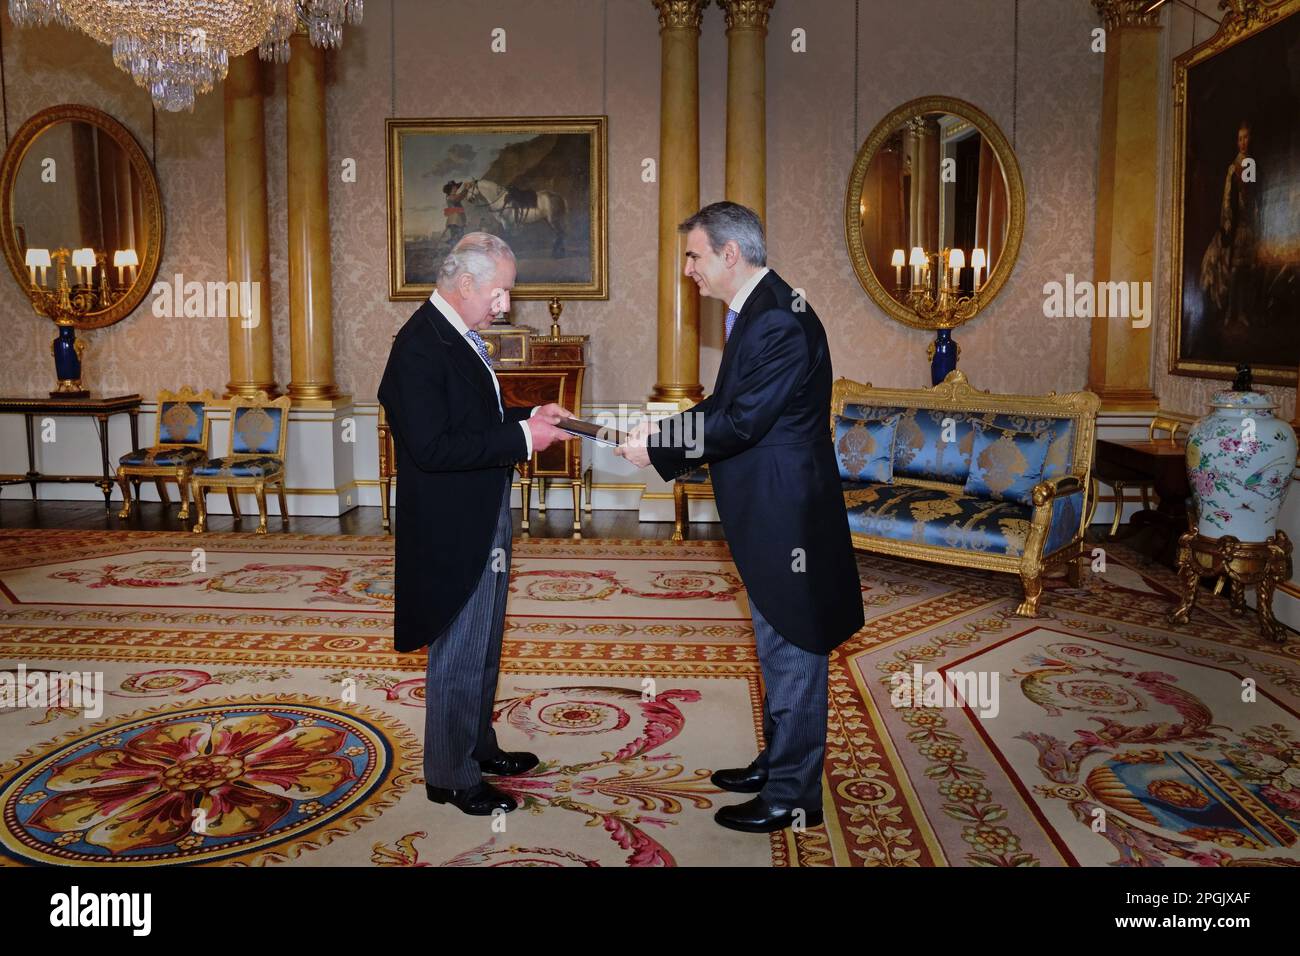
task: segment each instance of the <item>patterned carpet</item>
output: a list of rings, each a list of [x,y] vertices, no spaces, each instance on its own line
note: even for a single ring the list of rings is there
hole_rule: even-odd
[[[77,673],[81,691],[102,675],[103,694],[90,714],[82,699],[0,709],[0,863],[475,866],[1035,866],[1295,865],[1300,862],[1300,643],[1267,645],[1219,599],[1207,598],[1186,629],[1164,625],[1174,577],[1112,544],[1104,573],[1088,574],[1079,590],[1051,580],[1037,621],[1015,617],[1019,585],[1010,577],[871,556],[860,557],[867,628],[832,657],[824,826],[765,837],[724,831],[711,820],[717,806],[746,799],[712,787],[709,772],[748,761],[759,746],[761,693],[745,594],[722,542],[517,541],[496,718],[503,747],[537,751],[543,766],[499,783],[525,801],[523,809],[496,822],[427,803],[420,778],[424,659],[391,651],[392,541],[385,537],[0,531],[0,695]],[[937,673],[985,680],[984,695],[956,701],[899,700],[900,678]]]

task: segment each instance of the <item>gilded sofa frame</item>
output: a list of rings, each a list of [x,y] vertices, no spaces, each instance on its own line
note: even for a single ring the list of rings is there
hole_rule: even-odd
[[[289,526],[285,484],[287,469],[285,455],[292,398],[286,394],[271,401],[263,390],[254,397],[236,396],[229,399],[230,427],[227,455],[221,456],[232,461],[264,457],[277,458],[282,466],[277,476],[250,476],[196,475],[191,478],[191,491],[197,510],[197,520],[191,531],[195,533],[204,532],[206,523],[206,492],[211,489],[222,489],[226,491],[236,525],[243,521],[238,501],[239,490],[251,491],[256,498],[260,521],[255,533],[266,534],[268,519],[266,492],[269,487],[277,492],[283,528],[287,530]],[[236,414],[239,409],[252,407],[281,409],[282,419],[275,453],[238,453],[234,451]]]
[[[208,408],[216,399],[210,390],[197,392],[189,385],[185,385],[177,392],[159,390],[155,418],[155,439],[152,448],[175,448],[200,447],[205,457],[209,454],[211,419]],[[142,479],[153,479],[164,509],[171,505],[164,483],[169,480],[176,480],[181,506],[178,517],[183,520],[189,518],[191,465],[128,465],[118,464],[116,478],[123,494],[123,506],[118,513],[119,520],[129,518],[132,507],[131,487],[134,483],[136,503],[140,500],[139,490]],[[162,407],[164,403],[187,403],[200,401],[205,405],[200,443],[162,442]]]
[[[1072,586],[1078,586],[1085,552],[1083,536],[1089,516],[1090,478],[1095,447],[1096,417],[1101,399],[1089,390],[1037,396],[994,393],[973,388],[961,370],[954,370],[937,387],[916,389],[882,388],[841,378],[833,386],[830,428],[833,440],[835,416],[841,415],[846,404],[921,408],[973,413],[1017,414],[1070,418],[1075,421],[1071,464],[1068,474],[1040,482],[1033,488],[1031,524],[1022,556],[975,553],[959,549],[852,533],[853,545],[860,550],[963,567],[1019,574],[1024,590],[1024,598],[1015,611],[1021,616],[1036,617],[1044,574],[1063,565]],[[1080,525],[1069,541],[1050,554],[1043,554],[1055,497],[1081,492]],[[963,485],[895,476],[896,484],[960,491]]]

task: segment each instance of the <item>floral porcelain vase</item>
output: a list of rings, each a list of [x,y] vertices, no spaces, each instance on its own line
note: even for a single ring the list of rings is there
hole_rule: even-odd
[[[1196,422],[1189,433],[1186,455],[1189,482],[1197,507],[1199,534],[1212,539],[1230,535],[1243,542],[1261,542],[1272,538],[1296,463],[1297,437],[1291,425],[1272,414],[1278,404],[1265,395],[1250,389],[1249,370],[1241,369],[1232,389],[1215,393],[1211,402],[1212,411]]]

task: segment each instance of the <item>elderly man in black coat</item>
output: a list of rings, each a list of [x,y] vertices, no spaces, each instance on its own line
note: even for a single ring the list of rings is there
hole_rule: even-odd
[[[685,275],[695,280],[702,294],[728,302],[725,345],[713,393],[686,413],[635,429],[617,453],[641,467],[651,464],[666,481],[709,463],[717,507],[731,551],[747,591],[765,690],[763,707],[766,747],[748,767],[715,771],[711,780],[722,789],[759,795],[744,803],[719,809],[714,819],[730,829],[765,833],[793,825],[816,826],[822,822],[822,769],[826,736],[829,652],[864,626],[861,590],[829,427],[832,369],[825,332],[815,312],[767,264],[762,222],[752,210],[730,201],[707,206],[678,227],[686,235]]]
[[[508,586],[512,528],[509,500],[512,466],[570,436],[554,426],[572,414],[555,403],[535,408],[505,406],[480,332],[496,313],[507,311],[516,273],[515,257],[506,242],[486,233],[469,233],[459,241],[440,267],[435,290],[396,335],[378,393],[395,437],[397,472],[394,646],[401,652],[428,646],[424,772],[428,798],[478,816],[516,809],[514,798],[483,780],[483,774],[516,775],[538,765],[534,754],[501,751],[491,724]]]

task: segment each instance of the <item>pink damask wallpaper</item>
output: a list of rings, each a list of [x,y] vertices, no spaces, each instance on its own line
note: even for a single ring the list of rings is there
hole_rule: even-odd
[[[963,349],[960,364],[979,388],[1028,392],[1085,386],[1089,337],[1087,320],[1043,318],[1042,284],[1092,273],[1101,58],[1088,49],[1096,14],[1088,0],[1021,0],[1016,51],[1013,0],[862,2],[855,139],[853,0],[776,0],[768,43],[768,221],[771,264],[806,295],[828,328],[837,374],[883,385],[928,385],[927,334],[893,323],[862,292],[846,255],[842,223],[844,190],[858,144],[882,115],[905,100],[937,92],[968,99],[990,114],[1015,141],[1028,196],[1027,229],[1016,271],[988,311],[955,334]],[[641,180],[642,160],[658,151],[659,37],[651,0],[516,0],[491,4],[373,0],[328,62],[329,150],[333,169],[355,158],[357,182],[331,181],[336,379],[359,401],[373,401],[391,336],[413,307],[387,301],[384,117],[608,113],[609,118],[610,300],[567,304],[563,327],[592,337],[588,400],[643,402],[654,382],[657,188]],[[194,114],[157,114],[157,165],[166,210],[167,242],[159,278],[225,279],[221,95],[201,95]],[[125,122],[151,154],[155,143],[148,98],[111,64],[109,50],[63,29],[17,30],[5,17],[4,50],[9,131],[37,110],[63,101],[93,104]],[[227,379],[225,320],[155,318],[146,305],[115,327],[87,334],[86,381],[93,390],[150,393],[183,382],[220,390]],[[267,66],[267,129],[277,381],[288,379],[283,66]],[[709,6],[701,40],[701,200],[722,199],[725,143],[726,42],[721,11]],[[11,279],[0,280],[7,349],[0,356],[0,392],[37,394],[49,387],[51,324],[35,317]],[[701,380],[710,387],[721,346],[721,309],[705,302]],[[515,320],[544,330],[550,326],[543,302],[519,303]],[[507,53],[493,54],[488,46],[494,27],[506,29]],[[805,31],[807,52],[791,49],[795,30]]]

